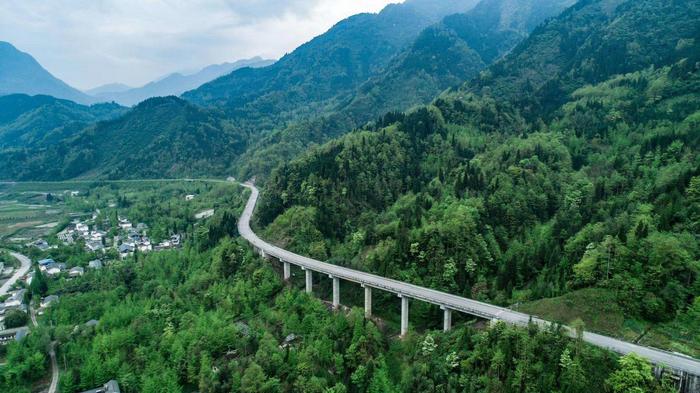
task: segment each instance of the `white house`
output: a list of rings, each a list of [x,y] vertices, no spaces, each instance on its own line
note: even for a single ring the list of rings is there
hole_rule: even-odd
[[[73,234],[73,230],[69,230],[68,227],[57,234],[58,239],[65,244],[70,244],[74,243],[75,239]]]
[[[84,273],[84,268],[80,267],[74,267],[70,269],[69,274],[70,277],[78,277],[83,275]]]
[[[103,251],[104,247],[101,241],[92,241],[92,240],[87,242],[85,246],[88,251],[94,252]]]
[[[61,266],[57,265],[53,265],[48,267],[47,267],[46,271],[47,275],[52,276],[54,276],[59,274],[63,271],[62,270]]]
[[[152,245],[149,240],[146,240],[144,241],[138,245],[138,248],[140,252],[148,252],[153,250],[153,249]]]
[[[133,244],[126,243],[122,243],[118,248],[118,251],[122,259],[126,258],[134,252],[135,248]]]
[[[81,222],[76,224],[76,231],[80,232],[83,235],[81,236],[86,236],[89,232],[89,226],[86,224]]]
[[[132,229],[133,225],[132,224],[129,220],[125,219],[120,219],[119,222],[119,227],[123,230],[127,230]]]

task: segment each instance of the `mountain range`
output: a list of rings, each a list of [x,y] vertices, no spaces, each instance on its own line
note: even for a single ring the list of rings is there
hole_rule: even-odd
[[[16,94],[35,95],[43,95],[72,101],[76,103],[86,105],[102,102],[114,102],[126,106],[132,106],[151,97],[168,96],[173,95],[178,96],[185,92],[196,88],[210,81],[239,69],[249,67],[253,68],[270,66],[274,61],[256,57],[228,63],[217,64],[208,66],[193,74],[174,73],[140,87],[134,88],[118,83],[114,83],[101,86],[83,92],[70,86],[54,76],[37,62],[30,54],[22,52],[9,43],[0,41],[0,96]]]
[[[477,4],[477,0],[454,0],[443,2],[437,8],[432,0],[409,0],[403,3],[390,5],[377,14],[358,14],[338,23],[327,32],[313,39],[282,58],[272,66],[260,69],[243,69],[217,79],[183,95],[185,99],[199,105],[214,106],[223,109],[231,116],[250,124],[253,129],[272,129],[286,122],[324,111],[333,106],[339,98],[351,93],[370,78],[382,72],[394,57],[412,43],[423,29],[437,22],[446,15],[468,11]]]
[[[96,129],[106,132],[112,126],[99,123],[70,133],[72,137],[48,146],[5,144],[12,147],[15,161],[29,158],[37,165],[7,166],[0,172],[5,179],[46,177],[39,168],[49,168],[41,159],[59,160],[89,149],[102,158],[66,171],[54,168],[51,177],[95,176],[127,177],[177,175],[180,168],[189,175],[210,174],[204,168],[215,169],[218,174],[236,172],[241,176],[258,175],[263,180],[274,168],[304,152],[311,145],[323,143],[388,113],[426,104],[448,88],[443,97],[497,96],[500,105],[512,105],[529,120],[553,115],[573,91],[589,83],[598,83],[616,74],[646,67],[671,64],[696,50],[698,33],[691,1],[672,2],[661,6],[657,0],[580,0],[515,1],[511,0],[449,1],[434,9],[430,0],[413,0],[388,6],[379,14],[360,14],[341,21],[324,34],[303,45],[270,66],[258,68],[244,67],[182,94],[182,100],[167,99],[168,106],[178,113],[198,106],[212,132],[226,132],[222,139],[237,141],[229,153],[211,156],[203,145],[188,155],[158,155],[163,162],[150,162],[124,170],[111,167],[119,164],[120,132],[133,136],[147,129],[156,151],[165,150],[188,128],[186,116],[177,116],[162,127],[163,117],[149,114],[149,108],[160,108],[164,105],[138,105],[124,116],[133,118],[111,133],[117,142],[104,145],[91,141]],[[213,151],[220,147],[214,139],[203,138]],[[624,60],[617,59],[610,53],[626,53]],[[185,156],[201,164],[193,165],[183,161]],[[26,140],[41,141],[41,138],[27,136]],[[14,124],[4,131],[10,136]]]
[[[236,61],[232,63],[225,63],[207,66],[198,72],[193,74],[174,73],[140,87],[132,88],[122,84],[113,84],[101,86],[86,92],[101,101],[118,103],[127,106],[133,106],[151,97],[178,96],[185,92],[196,88],[208,82],[239,69],[248,67],[253,68],[259,68],[268,66],[274,63],[274,60],[267,60],[259,57]]]

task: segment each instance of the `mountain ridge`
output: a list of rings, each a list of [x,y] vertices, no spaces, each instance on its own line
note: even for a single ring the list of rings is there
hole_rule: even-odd
[[[0,96],[15,94],[40,95],[48,95],[84,104],[94,103],[95,99],[63,82],[41,66],[30,54],[21,51],[8,42],[0,41]]]
[[[102,86],[89,91],[97,91],[94,96],[101,100],[113,101],[123,105],[130,106],[135,105],[149,98],[163,96],[180,95],[187,91],[191,90],[222,76],[239,69],[248,67],[255,68],[260,68],[272,65],[275,61],[256,56],[252,58],[240,60],[234,62],[209,65],[194,73],[189,74],[177,73],[172,73],[139,87],[130,87],[117,83],[118,90],[110,90]]]

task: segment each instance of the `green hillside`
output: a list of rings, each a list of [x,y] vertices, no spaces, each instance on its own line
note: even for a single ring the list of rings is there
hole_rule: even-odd
[[[286,238],[289,245],[300,244],[295,251],[332,256],[334,262],[503,305],[567,293],[578,288],[597,287],[611,289],[626,316],[655,323],[682,319],[688,328],[699,326],[684,316],[700,293],[696,270],[700,251],[695,244],[700,228],[696,192],[700,181],[699,132],[700,122],[699,69],[695,61],[682,60],[672,66],[635,72],[576,90],[558,111],[560,117],[548,123],[530,124],[512,107],[487,97],[439,98],[434,105],[403,115],[387,117],[375,127],[360,130],[327,144],[278,169],[266,185],[259,215],[261,224],[277,228],[300,208],[313,207],[313,214],[306,214],[293,233],[303,234],[318,231],[324,241],[309,244]]]
[[[525,1],[499,0],[483,0],[473,9],[465,13],[449,15],[437,25],[424,30],[411,47],[395,58],[383,73],[363,84],[353,96],[350,103],[338,109],[360,125],[390,111],[403,111],[416,105],[429,103],[434,97],[447,88],[455,86],[478,75],[482,70],[515,47],[539,24],[547,19],[558,15],[575,2],[571,0]]]
[[[114,118],[125,113],[127,109],[115,104],[97,104],[90,106],[84,106],[71,101],[58,99],[48,96],[9,95],[0,97],[0,148],[21,147],[35,147],[55,144],[73,136],[91,123]]]
[[[570,93],[586,84],[602,82],[614,75],[635,71],[652,65],[659,66],[671,64],[680,59],[690,56],[697,57],[700,28],[697,22],[700,17],[700,4],[693,0],[670,1],[646,0],[633,1],[615,0],[582,0],[562,15],[537,28],[529,38],[515,49],[508,57],[485,72],[476,81],[465,84],[462,91],[486,94],[517,103],[527,118],[547,117],[565,101]]]
[[[4,151],[0,164],[0,171],[6,178],[21,179],[51,180],[87,176],[110,178],[163,178],[189,176],[225,175],[232,159],[245,149],[245,135],[241,135],[233,125],[218,112],[201,109],[175,97],[148,99],[125,115],[114,120],[100,122],[57,144],[38,149],[16,148]]]
[[[261,133],[287,121],[322,111],[339,97],[351,92],[372,76],[381,72],[393,57],[414,40],[423,29],[448,14],[467,11],[476,4],[476,0],[463,0],[446,2],[442,7],[430,7],[431,2],[424,0],[410,0],[403,4],[390,5],[377,14],[359,14],[340,22],[324,34],[301,46],[271,66],[258,69],[243,69],[217,79],[183,95],[185,99],[198,104],[218,107]]]

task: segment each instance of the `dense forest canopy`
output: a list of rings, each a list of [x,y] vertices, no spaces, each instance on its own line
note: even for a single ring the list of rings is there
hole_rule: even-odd
[[[298,282],[285,285],[271,263],[260,258],[220,220],[214,219],[188,230],[184,250],[138,255],[108,262],[103,269],[90,271],[80,278],[52,280],[37,274],[43,284],[31,283],[31,296],[59,295],[61,300],[39,316],[40,324],[25,340],[0,347],[7,363],[0,369],[0,388],[3,392],[26,393],[48,370],[46,349],[51,340],[58,343],[58,358],[61,369],[59,390],[66,393],[79,392],[99,386],[111,379],[117,380],[122,392],[163,393],[193,392],[423,392],[550,391],[585,392],[592,386],[619,392],[629,385],[660,392],[670,392],[669,380],[655,381],[648,362],[633,355],[623,358],[585,344],[580,338],[565,338],[559,326],[516,328],[500,323],[487,327],[467,323],[448,333],[420,329],[397,341],[394,336],[395,313],[381,311],[396,305],[395,297],[376,299],[379,319],[367,320],[359,307],[332,313],[320,299],[328,295],[328,285],[318,284],[318,297],[307,295]],[[144,204],[150,213],[168,209],[188,211],[189,207],[169,196],[197,188],[202,198],[215,203],[224,202],[239,214],[245,195],[233,185],[169,185],[163,195],[137,186],[100,186],[84,202],[88,205],[118,194],[121,214],[131,214],[135,205]],[[53,257],[72,256],[70,263],[82,263],[80,252],[62,247],[51,251]],[[157,213],[143,218],[158,229]]]
[[[343,285],[345,308],[331,313],[324,301],[332,290],[327,279],[315,283],[314,297],[304,293],[300,275],[282,283],[274,265],[258,258],[236,233],[236,221],[247,195],[230,184],[196,189],[207,195],[187,206],[176,186],[125,189],[96,182],[77,210],[98,209],[103,200],[119,193],[111,218],[124,213],[150,224],[156,240],[184,231],[182,250],[127,257],[73,280],[37,280],[28,290],[33,299],[54,293],[62,297],[25,340],[1,348],[8,363],[0,368],[0,391],[25,393],[47,373],[49,342],[58,342],[62,392],[80,392],[116,378],[125,392],[647,392],[674,392],[669,378],[655,378],[649,362],[633,354],[621,357],[582,342],[583,329],[674,352],[700,357],[700,1],[688,0],[481,1],[453,0],[432,9],[428,0],[416,0],[346,20],[269,67],[239,70],[183,96],[149,99],[127,112],[115,105],[85,107],[44,97],[1,97],[11,110],[0,113],[0,178],[9,179],[222,177],[237,174],[256,178],[262,192],[253,225],[261,237],[302,255],[522,311],[554,322],[551,326],[518,328],[459,316],[452,332],[442,332],[438,307],[411,302],[411,329],[406,338],[396,338],[399,315],[395,296],[377,294],[374,319],[363,318],[360,286]],[[30,252],[33,258],[53,256],[83,267],[94,256],[77,246]],[[218,212],[203,222],[192,215],[208,203]],[[566,337],[560,324],[573,325],[576,337]]]
[[[464,99],[440,98],[431,106],[381,119],[376,127],[360,130],[318,148],[275,171],[265,189],[259,217],[261,226],[270,225],[269,235],[300,252],[320,257],[333,257],[336,262],[452,292],[505,305],[559,295],[591,286],[611,292],[628,317],[653,322],[681,321],[688,324],[680,347],[698,354],[700,333],[694,317],[700,293],[695,202],[699,179],[698,134],[698,65],[685,59],[669,67],[639,71],[578,89],[558,112],[560,117],[548,124],[529,125],[514,108],[477,96]],[[279,229],[292,222],[297,229],[288,233]],[[313,242],[296,240],[314,233]]]

